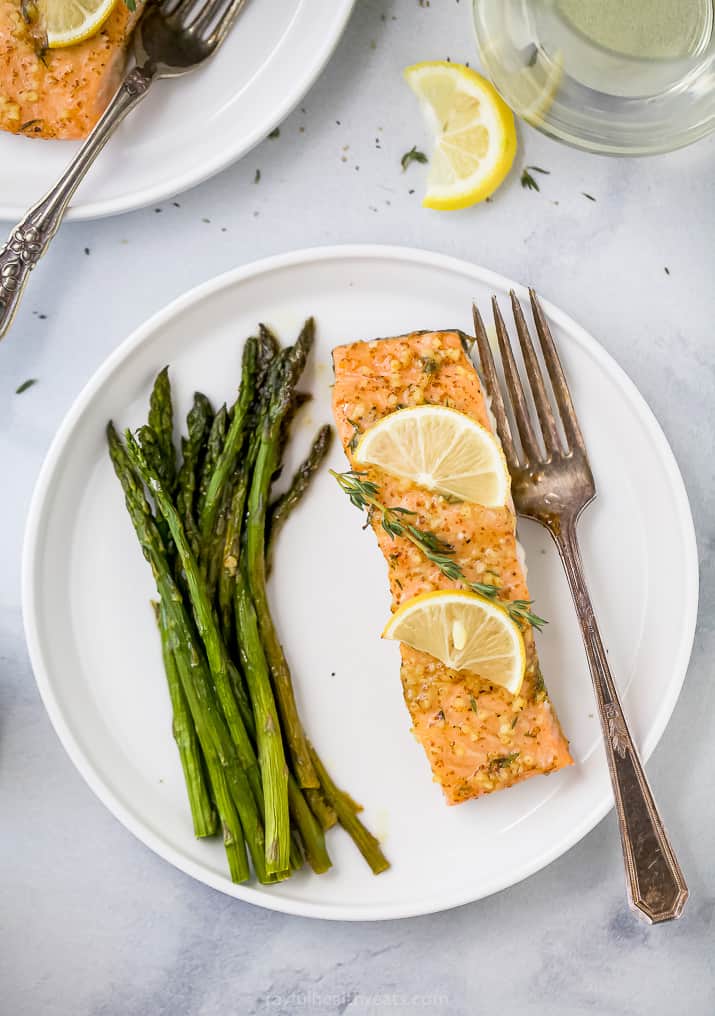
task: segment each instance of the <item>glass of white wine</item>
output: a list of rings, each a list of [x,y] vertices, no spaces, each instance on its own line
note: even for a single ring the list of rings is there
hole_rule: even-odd
[[[715,129],[715,36],[713,0],[474,0],[474,20],[483,66],[506,101],[519,116],[551,136],[583,149],[609,154],[634,155],[667,151],[692,143]]]

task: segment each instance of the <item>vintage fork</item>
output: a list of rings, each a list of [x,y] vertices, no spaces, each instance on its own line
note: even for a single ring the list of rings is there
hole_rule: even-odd
[[[555,542],[564,565],[582,633],[596,696],[614,794],[627,876],[629,904],[652,924],[681,916],[689,892],[656,807],[644,770],[626,723],[595,618],[584,575],[576,531],[579,515],[597,494],[585,446],[561,363],[545,316],[534,291],[530,290],[532,314],[566,442],[561,439],[544,378],[520,304],[513,290],[510,295],[517,333],[545,452],[541,450],[505,324],[494,296],[492,306],[507,395],[520,439],[521,455],[515,445],[488,340],[480,313],[473,305],[474,324],[483,377],[512,478],[512,494],[518,514],[535,520],[547,528]]]
[[[144,13],[135,31],[133,47],[136,64],[127,74],[106,110],[57,183],[25,216],[12,231],[9,239],[0,252],[0,339],[6,333],[13,319],[30,272],[45,252],[58,229],[71,198],[97,156],[123,119],[140,102],[155,79],[183,75],[203,63],[217,51],[244,5],[246,0],[160,0]]]

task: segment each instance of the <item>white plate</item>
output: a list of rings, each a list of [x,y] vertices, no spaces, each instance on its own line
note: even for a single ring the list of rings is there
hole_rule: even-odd
[[[355,0],[250,0],[220,52],[204,67],[183,78],[156,82],[147,98],[125,121],[91,170],[71,204],[68,218],[87,219],[115,214],[160,201],[197,184],[221,170],[255,146],[292,110],[313,84],[329,58],[347,22]],[[74,142],[32,140],[0,132],[0,219],[19,219],[57,179],[78,147]]]
[[[309,313],[317,315],[320,337],[306,380],[315,397],[295,445],[302,456],[313,430],[330,416],[331,348],[337,343],[424,328],[469,327],[472,297],[485,307],[492,292],[504,294],[512,283],[488,271],[435,254],[394,248],[349,247],[298,252],[242,268],[195,289],[149,321],[112,355],[80,395],[57,435],[39,477],[28,521],[24,560],[24,612],[28,644],[43,700],[67,752],[101,800],[142,841],[187,873],[231,895],[285,912],[336,919],[384,919],[431,912],[482,898],[538,870],[580,840],[611,807],[612,799],[587,668],[562,570],[545,532],[530,523],[521,526],[537,610],[551,621],[538,641],[547,683],[571,743],[576,767],[455,808],[447,808],[412,735],[400,688],[397,647],[377,637],[390,611],[384,563],[360,516],[324,470],[282,535],[272,589],[277,622],[290,658],[305,724],[338,782],[366,805],[366,822],[381,835],[393,868],[376,879],[341,830],[328,834],[335,868],[322,878],[303,873],[276,887],[231,885],[221,846],[193,839],[178,759],[170,734],[170,711],[149,599],[153,591],[150,573],[139,550],[105,451],[104,423],[137,426],[145,418],[149,388],[156,370],[169,361],[180,408],[184,412],[195,387],[220,400],[231,398],[239,372],[240,340],[264,319],[289,340]],[[661,736],[678,696],[691,650],[697,602],[697,560],[692,522],[683,483],[665,437],[636,388],[600,346],[560,310],[545,303],[563,357],[591,456],[600,496],[579,525],[585,566],[609,654],[636,740],[647,757]],[[343,452],[335,447],[330,465],[344,469]]]

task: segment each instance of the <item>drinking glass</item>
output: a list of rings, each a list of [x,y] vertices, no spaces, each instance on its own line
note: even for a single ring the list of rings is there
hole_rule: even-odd
[[[672,150],[694,142],[715,129],[715,33],[713,29],[713,0],[473,0],[475,29],[483,66],[503,97],[516,114],[554,138],[585,150],[616,155],[650,154]]]

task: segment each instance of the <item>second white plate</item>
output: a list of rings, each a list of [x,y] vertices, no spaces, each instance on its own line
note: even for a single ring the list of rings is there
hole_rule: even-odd
[[[183,78],[156,82],[147,98],[123,123],[78,190],[68,212],[69,219],[88,219],[115,214],[161,201],[203,181],[245,154],[281,122],[311,87],[328,60],[348,20],[355,0],[249,0],[220,52],[208,64]],[[0,219],[18,220],[58,178],[78,146],[73,142],[35,140],[0,132]]]
[[[480,268],[435,254],[389,248],[357,247],[298,252],[242,268],[196,289],[153,318],[112,355],[77,400],[53,443],[36,488],[27,528],[23,578],[26,633],[37,680],[53,724],[75,764],[107,807],[146,844],[189,874],[231,895],[284,912],[337,919],[381,919],[425,913],[472,901],[517,882],[557,857],[586,834],[611,806],[612,798],[594,702],[580,635],[559,561],[546,533],[531,523],[519,527],[529,563],[529,585],[539,613],[551,621],[537,641],[549,690],[571,743],[576,766],[475,802],[448,809],[410,730],[401,694],[398,647],[378,638],[390,610],[384,562],[361,519],[324,469],[281,537],[271,592],[280,633],[289,654],[304,722],[336,780],[366,805],[365,820],[382,838],[393,868],[374,878],[341,830],[328,834],[334,869],[321,878],[305,873],[273,887],[231,885],[221,844],[194,840],[178,761],[170,732],[170,710],[149,599],[153,592],[151,574],[139,550],[105,449],[105,421],[137,427],[145,418],[151,381],[159,368],[170,362],[179,411],[185,413],[195,387],[219,401],[231,398],[238,380],[241,340],[264,319],[289,341],[309,313],[319,320],[317,348],[304,383],[315,396],[293,453],[300,458],[316,426],[330,417],[331,348],[338,343],[425,328],[469,328],[472,298],[486,310],[492,292],[504,296],[513,283]],[[610,659],[637,742],[647,758],[660,737],[679,693],[692,645],[697,602],[697,562],[693,527],[684,487],[666,439],[635,387],[599,345],[566,315],[545,303],[568,374],[598,485],[598,498],[579,524],[585,567]],[[344,470],[342,450],[335,448],[329,465]]]

